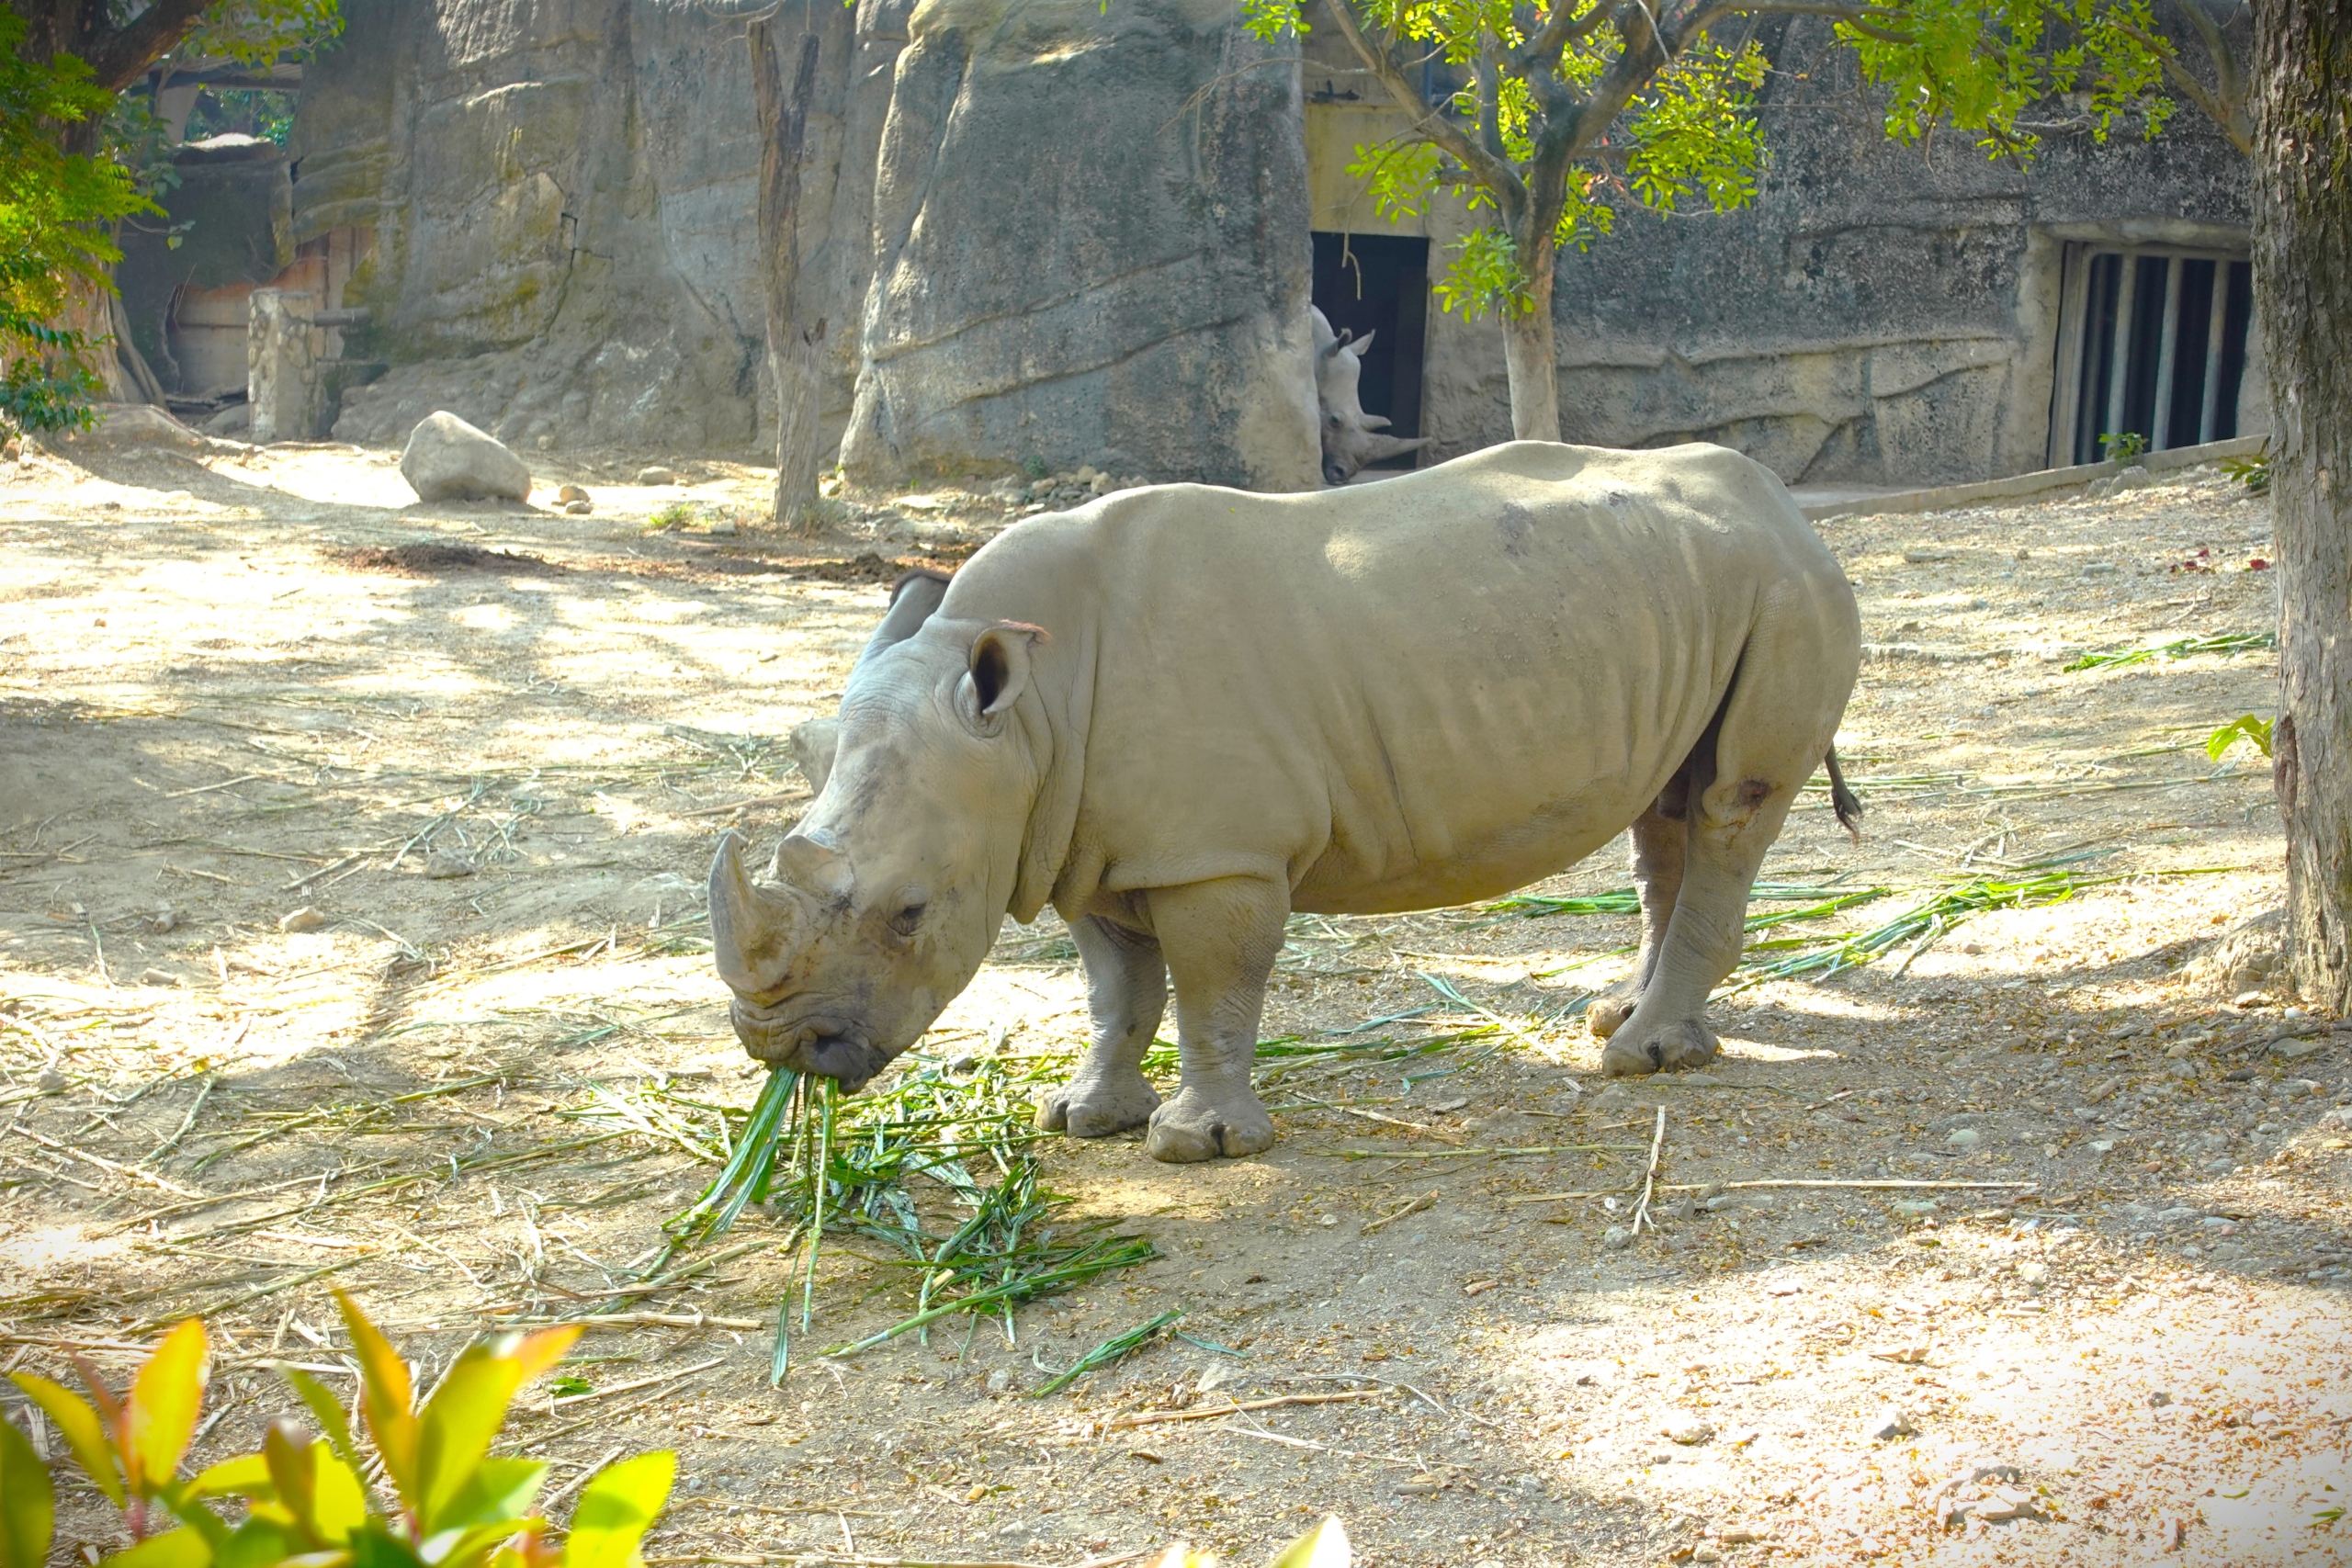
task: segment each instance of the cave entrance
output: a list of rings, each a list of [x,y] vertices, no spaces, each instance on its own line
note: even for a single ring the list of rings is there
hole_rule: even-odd
[[[1422,434],[1422,379],[1428,299],[1428,241],[1425,237],[1314,231],[1312,299],[1337,332],[1359,338],[1376,333],[1363,357],[1359,398],[1363,412],[1389,418],[1388,434],[1407,438]],[[1370,465],[1374,468],[1408,469],[1415,468],[1419,453],[1408,453]]]

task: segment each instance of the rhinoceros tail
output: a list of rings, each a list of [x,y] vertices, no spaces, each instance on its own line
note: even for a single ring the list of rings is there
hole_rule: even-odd
[[[1856,842],[1860,842],[1859,824],[1863,813],[1860,800],[1846,784],[1833,747],[1826,753],[1826,765],[1830,782],[1833,809],[1840,825],[1846,829]]]

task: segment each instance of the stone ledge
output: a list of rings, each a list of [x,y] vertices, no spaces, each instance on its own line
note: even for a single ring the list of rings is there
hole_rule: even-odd
[[[1941,511],[2077,488],[2122,472],[2126,465],[2112,461],[2042,470],[1975,483],[1917,490],[1803,506],[1808,521]],[[2141,455],[2132,464],[2154,475],[2259,453],[2266,437],[2245,436]]]

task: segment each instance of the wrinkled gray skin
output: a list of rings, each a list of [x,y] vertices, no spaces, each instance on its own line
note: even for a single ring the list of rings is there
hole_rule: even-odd
[[[1335,333],[1320,309],[1310,308],[1320,421],[1321,467],[1327,484],[1341,485],[1371,463],[1428,446],[1430,437],[1404,438],[1380,434],[1391,423],[1388,417],[1365,413],[1359,401],[1363,355],[1377,335],[1370,333],[1361,339],[1343,339]]]
[[[1628,453],[1520,442],[1373,486],[1279,497],[1184,485],[1126,491],[1011,527],[963,567],[929,618],[910,626],[893,609],[848,681],[831,776],[756,881],[729,836],[711,874],[714,944],[740,1037],[756,1058],[858,1087],[914,1042],[978,968],[1007,912],[1026,922],[1049,900],[1070,924],[1089,979],[1094,1041],[1072,1079],[1041,1104],[1039,1124],[1090,1137],[1148,1123],[1148,1153],[1175,1162],[1263,1151],[1274,1132],[1250,1085],[1261,1003],[1291,911],[1396,912],[1492,897],[1563,869],[1631,826],[1645,934],[1634,977],[1594,1019],[1611,1075],[1693,1067],[1717,1054],[1704,1002],[1738,955],[1748,888],[1793,799],[1826,752],[1859,667],[1859,620],[1845,575],[1769,470],[1712,446]],[[1140,1070],[1174,981],[1181,1088],[1164,1105]]]

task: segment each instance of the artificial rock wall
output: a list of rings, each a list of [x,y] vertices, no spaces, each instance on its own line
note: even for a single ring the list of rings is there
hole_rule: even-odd
[[[1662,220],[1631,214],[1588,253],[1562,256],[1555,305],[1566,438],[1612,446],[1652,446],[1690,439],[1718,441],[1757,457],[1794,484],[1912,484],[1973,480],[2045,467],[2058,323],[2059,250],[2064,240],[2244,246],[2249,217],[2247,164],[2201,116],[2185,105],[2154,141],[2124,129],[2103,145],[2080,130],[2052,132],[2032,165],[1989,159],[1964,137],[1942,133],[1922,145],[1894,144],[1824,23],[1769,22],[1762,40],[1779,66],[1763,93],[1762,122],[1773,157],[1749,209]]]
[[[1295,68],[1269,68],[1216,0],[1124,0],[1108,14],[1091,0],[863,0],[855,10],[804,0],[821,49],[801,191],[799,319],[825,324],[830,418],[857,477],[881,482],[1011,469],[1029,462],[1291,489],[1314,483],[1316,440],[1306,321],[1307,254]],[[346,0],[345,39],[307,71],[293,148],[298,237],[345,230],[371,237],[369,259],[333,304],[373,312],[355,353],[390,360],[389,373],[345,397],[338,436],[395,444],[424,413],[444,407],[516,446],[761,457],[773,451],[774,391],[766,383],[754,189],[758,152],[743,27],[677,0]]]
[[[800,319],[824,324],[829,420],[854,478],[886,483],[1071,466],[1288,490],[1316,482],[1306,329],[1309,229],[1385,230],[1343,175],[1353,147],[1396,129],[1318,27],[1300,69],[1245,36],[1227,0],[800,0],[822,42],[802,190]],[[365,259],[329,306],[372,310],[343,353],[390,364],[381,379],[345,394],[338,435],[395,445],[424,413],[444,407],[521,447],[763,457],[772,451],[753,187],[758,152],[742,28],[681,0],[345,0],[345,39],[307,70],[291,163],[295,239],[334,237]],[[1563,257],[1555,299],[1566,436],[1616,446],[1713,439],[1751,453],[1796,483],[1863,486],[1972,479],[2041,467],[2049,440],[2061,250],[2067,240],[2242,245],[2248,214],[2245,162],[2190,108],[2155,142],[2057,130],[2031,168],[1989,160],[1960,136],[1897,147],[1823,23],[1779,18],[1759,35],[1776,64],[1761,108],[1773,157],[1750,209],[1660,220],[1630,211],[1589,253]],[[1433,461],[1510,435],[1499,333],[1430,310],[1422,415]],[[1419,220],[1437,272],[1468,220],[1442,203]]]

